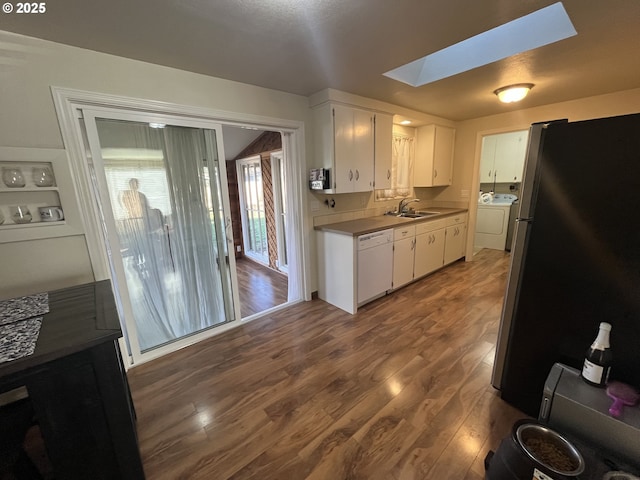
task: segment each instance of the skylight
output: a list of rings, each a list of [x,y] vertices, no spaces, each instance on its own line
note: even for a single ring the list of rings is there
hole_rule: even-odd
[[[549,6],[477,35],[387,72],[383,74],[388,77],[416,87],[440,80],[511,56],[565,39],[578,34],[560,1]]]

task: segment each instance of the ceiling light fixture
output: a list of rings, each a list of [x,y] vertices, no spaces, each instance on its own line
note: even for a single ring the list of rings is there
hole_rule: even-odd
[[[412,122],[409,120],[404,120],[399,123],[402,125],[410,125]]]
[[[521,83],[502,87],[494,91],[500,101],[504,103],[511,103],[520,101],[526,97],[530,90],[535,85],[530,83]]]

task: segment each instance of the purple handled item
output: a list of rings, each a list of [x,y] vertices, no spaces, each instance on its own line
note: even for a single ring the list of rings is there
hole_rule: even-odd
[[[629,385],[621,382],[613,381],[607,384],[606,392],[609,397],[614,400],[608,412],[614,417],[618,418],[621,414],[624,406],[634,406],[640,399],[640,394],[636,389]]]

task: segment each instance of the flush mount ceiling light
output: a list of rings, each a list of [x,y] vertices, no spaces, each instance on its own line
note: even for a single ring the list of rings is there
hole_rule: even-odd
[[[472,37],[382,74],[412,86],[417,87],[492,63],[523,52],[556,42],[578,34],[560,1],[551,5]]]
[[[498,98],[502,103],[511,103],[520,101],[526,97],[530,90],[535,85],[530,83],[521,83],[502,87],[494,91]]]

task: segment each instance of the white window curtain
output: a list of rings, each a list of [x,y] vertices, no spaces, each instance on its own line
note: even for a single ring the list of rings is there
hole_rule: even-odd
[[[221,214],[212,210],[208,176],[212,173],[203,160],[208,158],[202,129],[168,126],[162,129],[154,129],[145,124],[98,119],[96,123],[103,148],[104,169],[120,245],[120,255],[124,264],[127,286],[137,327],[140,350],[144,351],[232,319],[226,316],[218,262],[225,258],[226,252],[217,252],[216,232],[211,222]]]
[[[408,136],[398,134],[394,134],[393,141],[391,179],[391,189],[376,190],[376,200],[383,200],[400,198],[410,196],[412,188],[412,182],[414,139]]]

